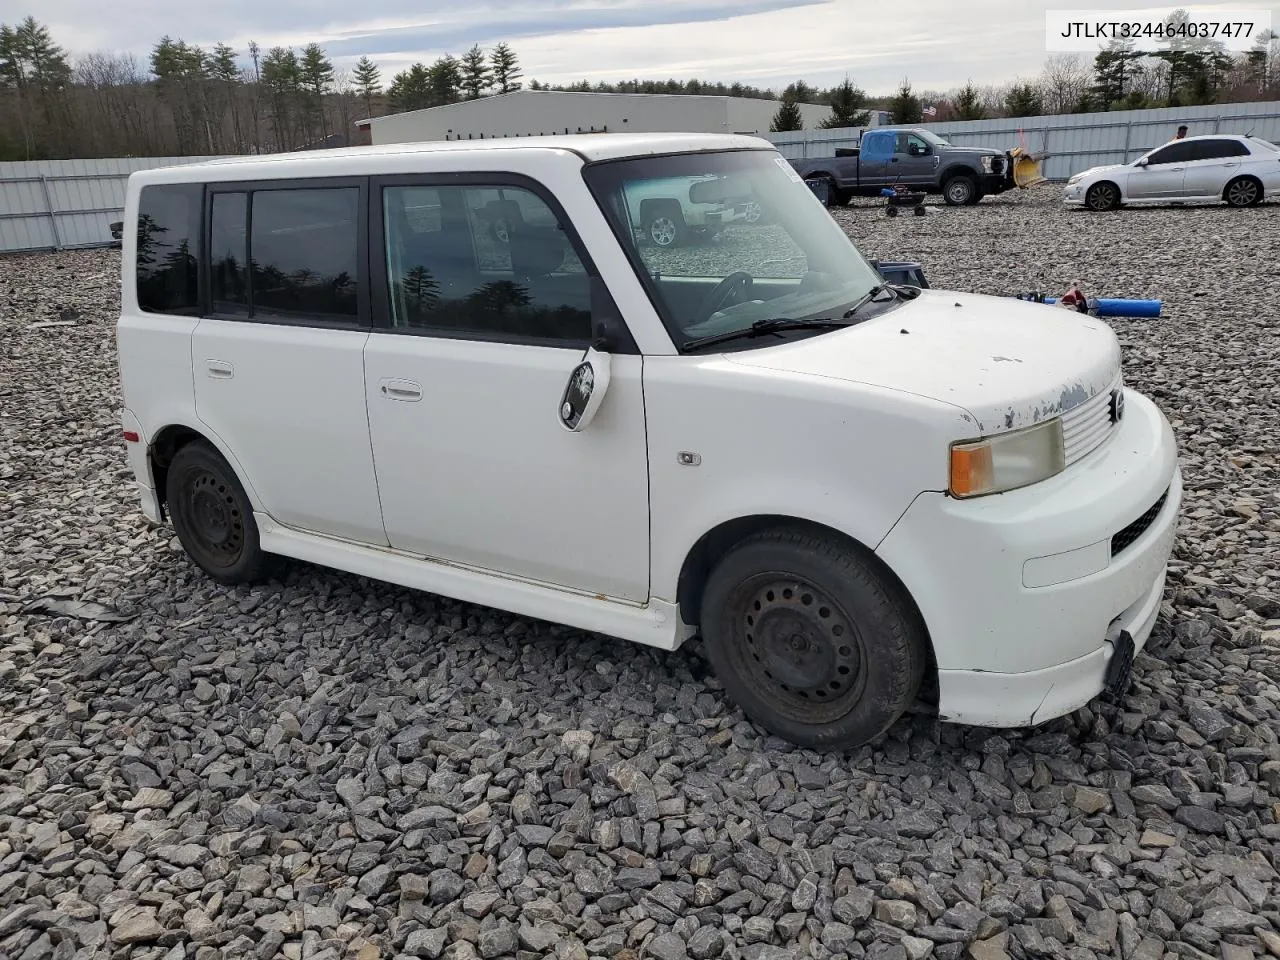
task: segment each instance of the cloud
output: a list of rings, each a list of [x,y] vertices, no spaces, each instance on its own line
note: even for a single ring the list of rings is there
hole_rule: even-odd
[[[57,42],[74,53],[101,50],[130,51],[144,59],[163,34],[208,46],[223,40],[244,54],[251,39],[263,49],[320,42],[339,67],[348,67],[364,53],[377,60],[385,79],[416,61],[428,62],[446,53],[460,55],[475,42],[487,49],[503,39],[513,45],[526,78],[550,82],[669,78],[735,81],[778,88],[798,78],[822,86],[838,83],[846,74],[872,94],[889,94],[906,75],[917,90],[945,90],[971,79],[981,86],[1038,74],[1045,60],[1045,11],[1061,6],[1061,0],[1035,0],[1017,7],[1004,0],[914,0],[907,5],[851,0],[479,0],[467,4],[382,0],[360,6],[338,0],[224,0],[216,4],[174,4],[157,7],[153,0],[113,0],[108,17],[102,14],[101,0],[42,0],[37,18],[48,25]],[[1163,9],[1164,0],[1132,0],[1126,5]]]

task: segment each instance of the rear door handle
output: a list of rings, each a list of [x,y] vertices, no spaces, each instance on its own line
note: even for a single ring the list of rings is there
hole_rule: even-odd
[[[1222,164],[1225,167],[1234,167],[1240,164],[1237,162],[1226,162]]]
[[[234,373],[232,364],[228,362],[214,359],[206,359],[206,365],[209,377],[217,379],[229,379],[233,377]]]
[[[406,379],[390,378],[383,378],[380,384],[381,392],[390,399],[412,402],[421,401],[422,393],[420,385],[415,382]]]

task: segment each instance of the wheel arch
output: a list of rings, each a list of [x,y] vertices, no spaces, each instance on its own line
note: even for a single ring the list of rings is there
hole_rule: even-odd
[[[910,607],[924,633],[927,653],[926,680],[921,694],[929,698],[936,698],[937,667],[932,638],[926,620],[902,578],[871,548],[856,538],[827,524],[797,516],[770,513],[745,515],[721,522],[698,538],[686,553],[677,579],[676,600],[681,619],[687,624],[696,628],[701,620],[701,603],[709,575],[716,564],[731,548],[748,537],[767,530],[789,529],[837,540],[857,554],[880,572]]]
[[[655,215],[660,211],[674,211],[679,217],[679,221],[683,223],[685,221],[683,204],[677,197],[650,197],[642,200],[639,207],[639,213],[642,222],[647,222],[648,216]]]
[[[1243,180],[1247,180],[1251,181],[1258,187],[1259,193],[1256,203],[1261,203],[1265,196],[1265,186],[1262,181],[1257,175],[1250,173],[1242,173],[1233,177],[1225,183],[1221,195],[1222,200],[1226,203],[1228,192],[1233,184]]]
[[[1088,205],[1088,196],[1090,192],[1101,186],[1110,186],[1116,193],[1116,201],[1117,205],[1125,202],[1125,196],[1123,188],[1118,181],[1109,177],[1102,177],[1090,183],[1084,188],[1083,193],[1086,208]]]
[[[940,187],[945,187],[946,183],[958,176],[966,176],[973,180],[977,190],[977,184],[981,177],[981,173],[961,162],[953,162],[941,170],[938,181]]]
[[[184,422],[172,422],[157,430],[148,445],[147,460],[152,482],[162,515],[167,519],[167,482],[168,468],[179,449],[194,441],[203,441],[209,444],[227,463],[243,487],[254,509],[262,510],[261,502],[252,484],[238,461],[225,444],[210,431]]]

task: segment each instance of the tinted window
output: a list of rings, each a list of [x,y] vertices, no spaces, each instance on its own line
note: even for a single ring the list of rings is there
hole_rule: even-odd
[[[251,233],[249,252],[251,268],[251,299],[254,316],[352,321],[358,318],[358,187],[343,188],[263,190],[252,193]]]
[[[179,314],[194,314],[198,305],[197,269],[202,218],[203,188],[201,184],[146,186],[140,192],[137,226],[136,291],[140,309],[149,312]]]
[[[212,199],[210,241],[210,295],[212,312],[219,314],[247,314],[249,303],[247,233],[247,195],[243,193],[215,193]]]
[[[1193,154],[1193,159],[1205,160],[1248,155],[1249,151],[1245,145],[1238,141],[1227,139],[1216,139],[1212,140],[1198,141],[1195,145],[1196,149]]]
[[[1171,144],[1151,154],[1148,160],[1148,165],[1166,164],[1170,163],[1185,162],[1192,159],[1194,144],[1184,141]]]
[[[590,279],[554,212],[532,192],[517,187],[388,187],[382,191],[391,318],[393,327],[453,330],[507,337],[581,341],[589,338],[591,312]]]

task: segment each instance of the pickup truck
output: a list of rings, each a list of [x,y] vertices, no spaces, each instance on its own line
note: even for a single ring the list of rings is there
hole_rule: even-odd
[[[1014,156],[992,148],[957,147],[926,129],[876,128],[864,133],[857,147],[837,149],[834,157],[795,159],[788,161],[806,181],[827,181],[828,204],[844,206],[854,196],[876,196],[883,187],[899,184],[928,193],[941,193],[946,203],[953,205],[975,204],[988,194],[1000,193],[1017,185],[1013,178]]]

